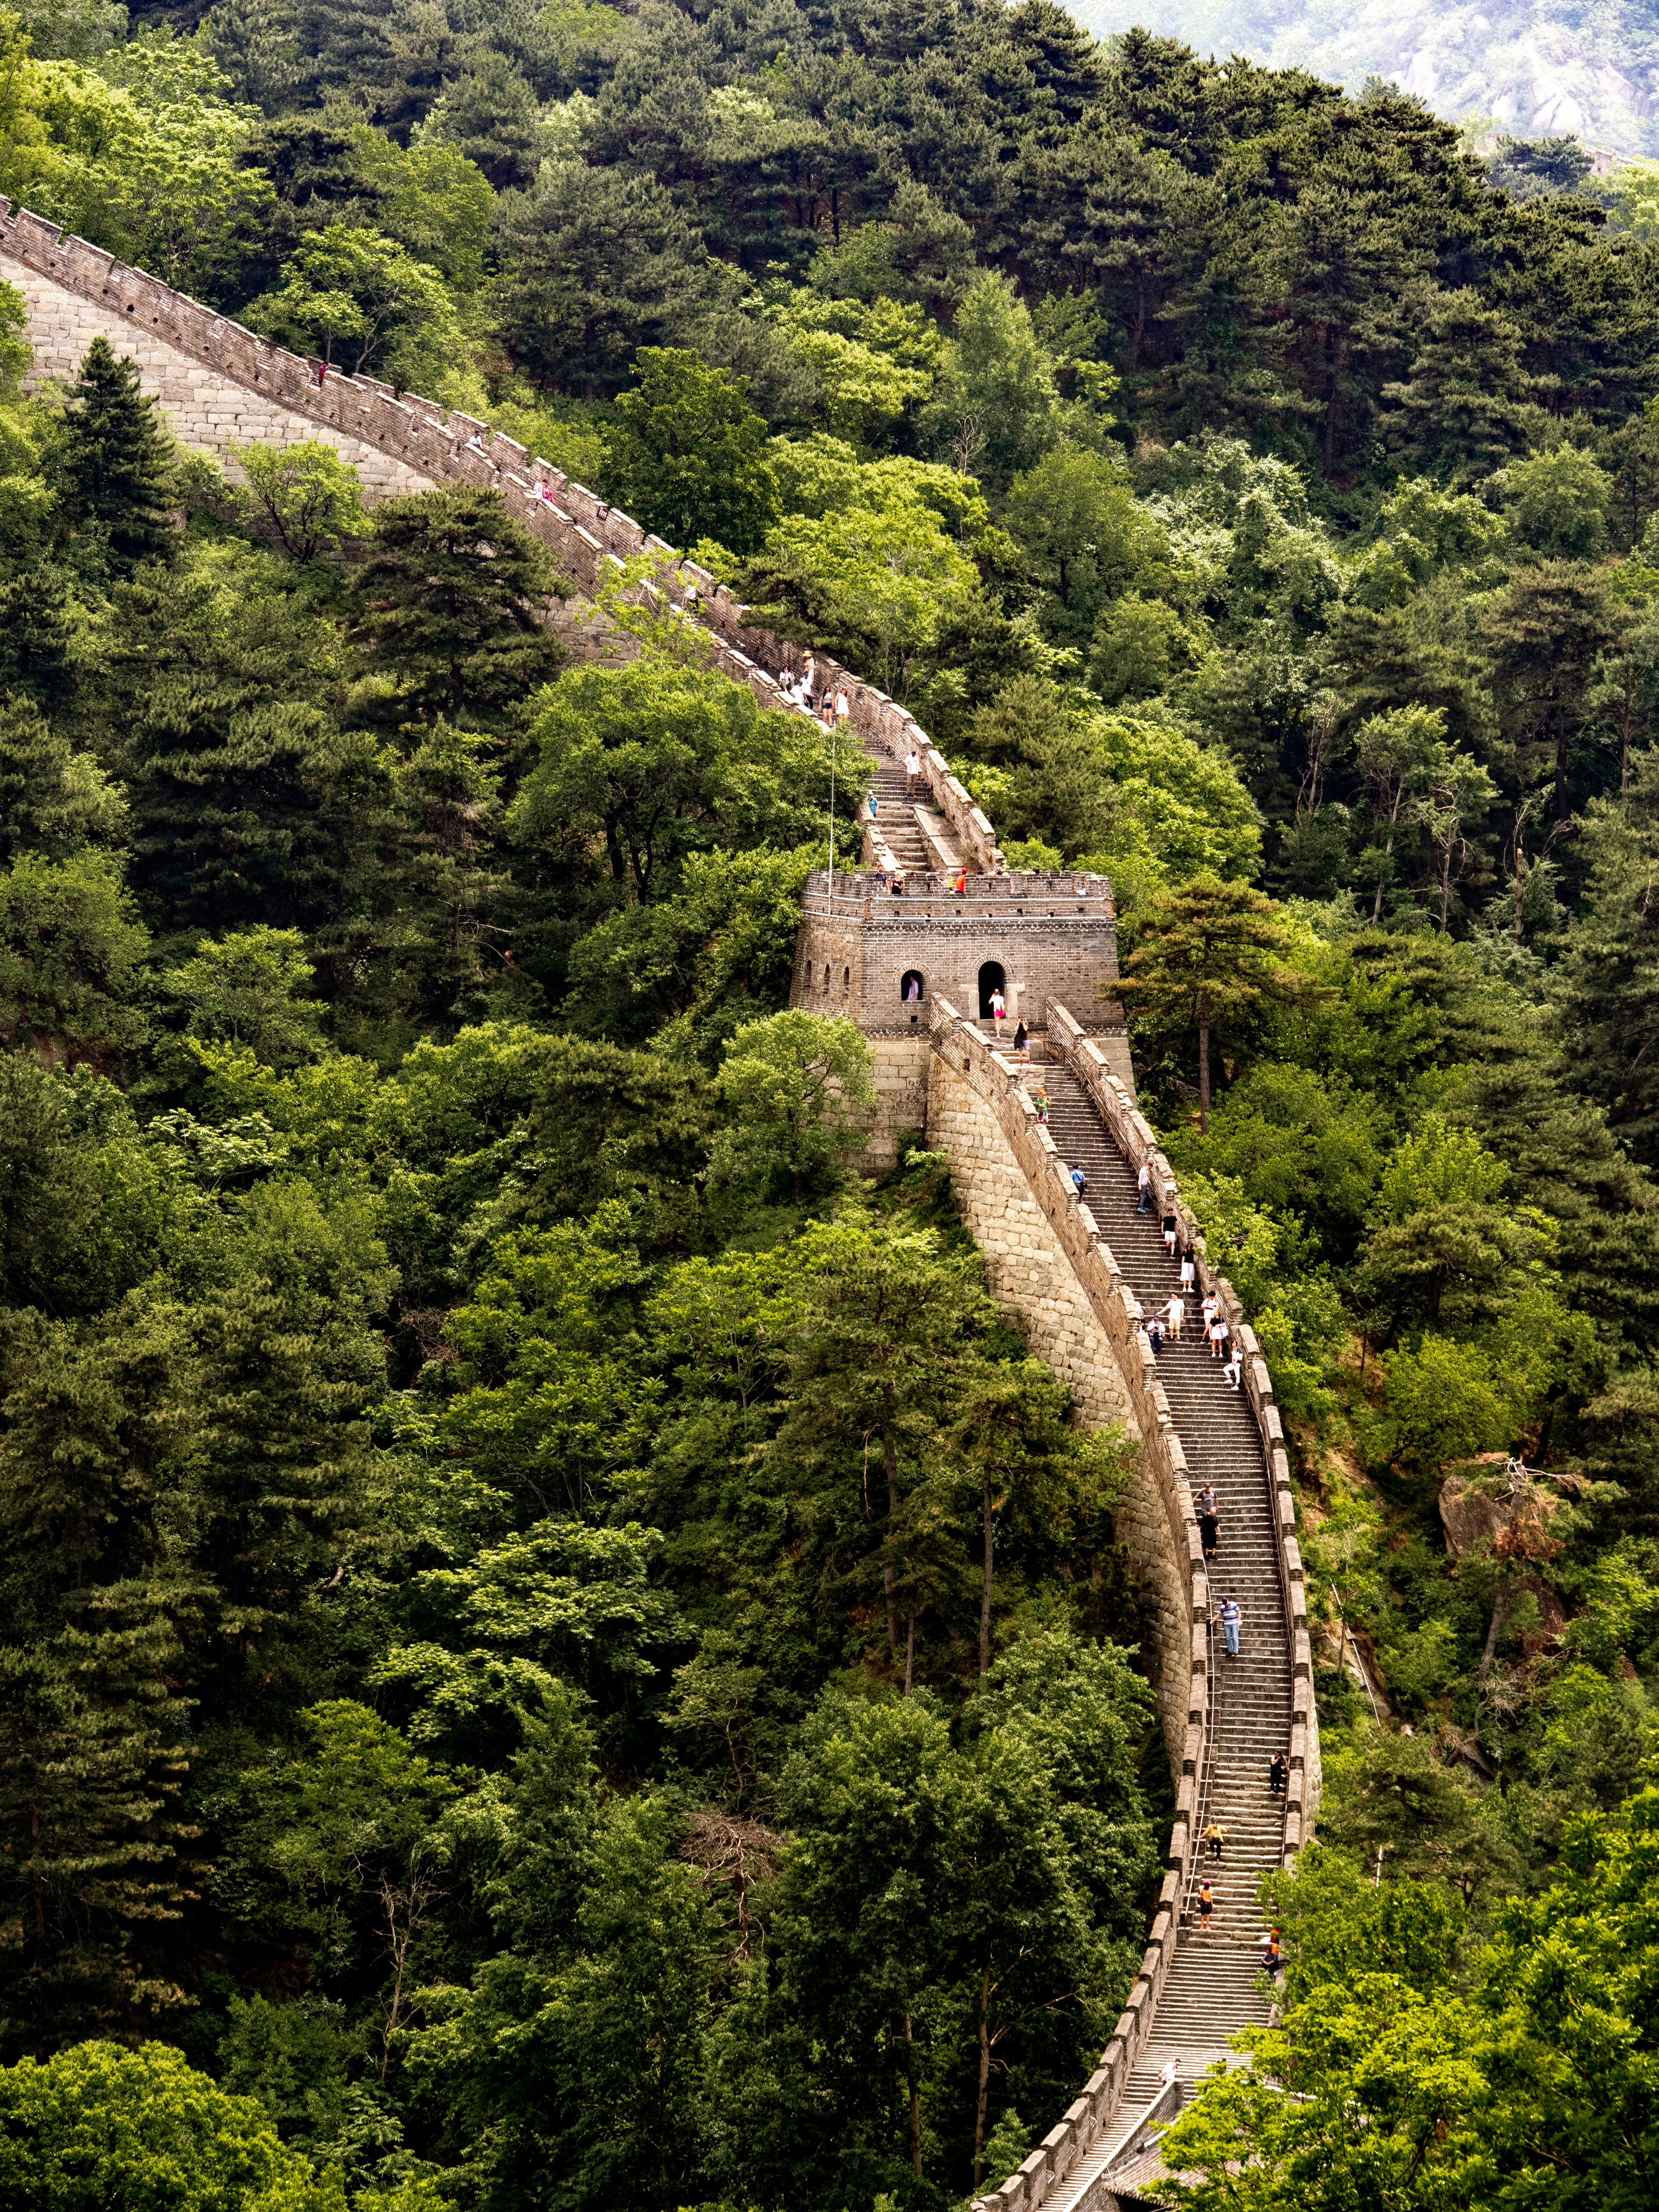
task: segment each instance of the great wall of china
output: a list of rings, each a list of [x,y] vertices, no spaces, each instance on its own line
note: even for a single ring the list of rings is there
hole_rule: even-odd
[[[872,1038],[880,1097],[870,1158],[878,1165],[907,1126],[949,1154],[955,1188],[1000,1297],[1020,1314],[1032,1346],[1072,1387],[1082,1419],[1118,1422],[1140,1445],[1119,1529],[1146,1596],[1150,1666],[1176,1790],[1164,1879],[1139,1975],[1097,2068],[1056,2126],[984,2204],[1003,2212],[1098,2212],[1134,2197],[1158,2166],[1152,2130],[1237,2027],[1267,2015],[1257,1978],[1255,1885],[1262,1871],[1290,1863],[1310,1833],[1320,1781],[1310,1650],[1287,1454],[1270,1376],[1231,1285],[1209,1274],[1201,1237],[1134,1096],[1120,1014],[1103,989],[1118,974],[1110,886],[1099,878],[1006,872],[992,824],[908,712],[884,692],[819,658],[818,670],[842,682],[875,781],[863,817],[866,863],[904,869],[907,896],[897,906],[872,866],[806,885],[792,1003],[851,1015]],[[744,623],[745,610],[714,579],[539,458],[476,420],[368,379],[331,374],[0,198],[0,277],[25,295],[36,377],[70,379],[96,335],[133,358],[183,441],[227,457],[234,444],[325,440],[359,470],[370,500],[444,483],[491,489],[552,551],[580,593],[593,593],[612,565],[653,556],[659,588],[706,632],[708,659],[775,706],[784,702],[774,672],[802,665],[801,649]],[[1239,1391],[1191,1336],[1153,1358],[1140,1322],[1176,1288],[1176,1267],[1135,1191],[1144,1163],[1157,1212],[1174,1214],[1244,1354]],[[1211,1933],[1194,1923],[1200,1832],[1212,1818],[1230,1830]],[[1222,1493],[1224,1584],[1212,1583],[1199,1542],[1192,1488],[1205,1480]],[[1018,1066],[987,1023],[994,984],[1028,1016],[1035,1065]],[[1243,1606],[1243,1656],[1231,1664],[1217,1652],[1211,1617],[1224,1594]],[[1269,1793],[1266,1762],[1275,1748],[1289,1758],[1284,1797]],[[896,763],[912,750],[921,757],[922,790],[906,795]],[[1032,1096],[1039,1082],[1049,1093],[1046,1124]]]

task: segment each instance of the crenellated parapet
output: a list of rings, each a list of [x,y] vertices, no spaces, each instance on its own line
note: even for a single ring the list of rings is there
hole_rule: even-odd
[[[777,674],[803,668],[807,649],[750,623],[748,608],[710,574],[545,459],[474,417],[367,376],[345,376],[253,332],[149,274],[0,197],[0,276],[25,295],[36,377],[72,378],[90,341],[100,335],[137,361],[143,390],[158,398],[182,441],[232,460],[231,447],[256,441],[284,446],[320,437],[357,468],[371,500],[446,484],[499,490],[514,516],[548,546],[580,593],[592,594],[610,569],[645,555],[656,563],[658,588],[707,635],[708,663],[749,686],[770,707],[782,704]],[[923,777],[974,869],[994,873],[1002,864],[991,825],[906,708],[823,654],[817,655],[819,679],[846,689],[853,725],[897,759],[914,748],[921,755]]]

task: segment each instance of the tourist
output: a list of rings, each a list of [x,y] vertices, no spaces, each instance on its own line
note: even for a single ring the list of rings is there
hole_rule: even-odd
[[[850,704],[845,687],[836,689],[834,703],[836,720],[841,722],[848,720],[850,715]]]
[[[1143,1162],[1139,1167],[1137,1178],[1138,1197],[1137,1212],[1143,1214],[1148,1211],[1152,1201],[1152,1175],[1149,1164]]]
[[[1000,988],[993,989],[990,997],[990,1010],[997,1037],[1000,1038],[1002,1024],[1006,1014],[1006,1000]]]
[[[1212,1359],[1225,1357],[1231,1326],[1218,1304],[1212,1320],[1210,1329],[1211,1352]]]
[[[1038,1123],[1043,1127],[1048,1124],[1049,1101],[1046,1092],[1040,1082],[1032,1095],[1033,1104]]]
[[[965,896],[966,890],[966,874],[965,865],[959,867],[951,887],[951,895],[958,896]]]
[[[1242,1389],[1243,1356],[1241,1349],[1235,1345],[1230,1352],[1224,1370],[1224,1376],[1234,1391],[1238,1393]]]
[[[1279,1930],[1276,1928],[1269,1930],[1263,1939],[1263,1968],[1271,1978],[1276,1979],[1282,1971],[1283,1959]]]
[[[1185,1305],[1179,1293],[1171,1295],[1164,1310],[1171,1340],[1177,1341],[1182,1340],[1184,1320]]]
[[[1073,1166],[1069,1172],[1069,1178],[1077,1196],[1080,1200],[1086,1188],[1087,1178],[1081,1166]]]
[[[1269,1763],[1268,1776],[1268,1786],[1271,1796],[1284,1796],[1287,1786],[1288,1762],[1285,1751],[1278,1750],[1273,1754]]]
[[[1026,1025],[1022,1017],[1018,1023],[1014,1040],[1014,1048],[1017,1060],[1021,1066],[1029,1065],[1029,1037]]]
[[[1203,1322],[1203,1336],[1206,1343],[1210,1339],[1212,1327],[1219,1305],[1218,1296],[1212,1291],[1206,1292],[1200,1309]]]
[[[905,756],[903,763],[906,777],[906,799],[914,797],[921,770],[921,757],[913,745]]]
[[[1164,1331],[1162,1322],[1155,1312],[1145,1328],[1149,1346],[1155,1360],[1161,1352],[1164,1343]]]
[[[1195,1288],[1195,1257],[1190,1247],[1182,1251],[1180,1266],[1180,1287],[1183,1294],[1191,1294]]]
[[[1218,1862],[1221,1859],[1227,1832],[1225,1826],[1218,1820],[1212,1818],[1203,1831],[1202,1839],[1209,1847],[1210,1856]]]
[[[1211,1616],[1212,1625],[1218,1621],[1223,1629],[1226,1656],[1235,1659],[1240,1656],[1240,1640],[1242,1627],[1242,1611],[1236,1599],[1228,1596],[1218,1613]]]
[[[1210,1932],[1214,1901],[1211,1886],[1207,1879],[1201,1887],[1198,1900],[1200,1932],[1206,1934]]]
[[[913,974],[907,981],[904,992],[905,1003],[914,1004],[919,1001],[921,995],[921,984],[919,977]]]
[[[1218,1550],[1218,1514],[1211,1492],[1211,1504],[1207,1509],[1200,1508],[1197,1516],[1202,1554],[1207,1566],[1214,1562]]]
[[[1173,1257],[1176,1247],[1180,1226],[1177,1216],[1172,1211],[1166,1212],[1163,1218],[1162,1232],[1168,1253]]]
[[[895,870],[890,879],[890,895],[895,897],[900,897],[905,896],[905,880],[902,871]]]

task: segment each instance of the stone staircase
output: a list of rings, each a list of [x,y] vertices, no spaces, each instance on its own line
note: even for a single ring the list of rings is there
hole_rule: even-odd
[[[876,739],[866,738],[865,750],[873,772],[869,796],[875,801],[874,825],[895,860],[907,876],[962,866],[961,847],[921,780],[915,795],[907,795],[904,768]]]
[[[1228,1832],[1219,1862],[1203,1851],[1186,1886],[1179,1947],[1159,1997],[1152,2023],[1115,2115],[1088,2153],[1043,2200],[1045,2212],[1083,2212],[1103,2200],[1103,2177],[1134,2133],[1170,2059],[1186,2084],[1227,2052],[1228,2039],[1243,2027],[1267,2021],[1268,2002],[1258,1987],[1263,1923],[1256,1895],[1261,1875],[1283,1863],[1285,1802],[1268,1790],[1268,1759],[1291,1745],[1292,1656],[1280,1584],[1274,1498],[1258,1429],[1247,1398],[1231,1389],[1202,1337],[1198,1301],[1189,1297],[1183,1340],[1167,1342],[1157,1366],[1195,1489],[1212,1483],[1220,1506],[1219,1545],[1210,1584],[1214,1602],[1232,1595],[1243,1613],[1241,1657],[1227,1659],[1218,1627],[1212,1632],[1210,1721],[1195,1829],[1218,1819]],[[1178,1287],[1179,1261],[1166,1252],[1157,1213],[1137,1212],[1135,1180],[1091,1096],[1067,1066],[1040,1059],[1023,1079],[1027,1091],[1047,1091],[1049,1133],[1066,1166],[1084,1169],[1086,1202],[1127,1281],[1148,1314]],[[1198,1884],[1208,1875],[1216,1904],[1210,1933],[1200,1933],[1195,1902]]]

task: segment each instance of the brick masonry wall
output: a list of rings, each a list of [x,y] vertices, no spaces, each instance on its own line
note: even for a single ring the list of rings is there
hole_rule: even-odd
[[[1070,1389],[1081,1417],[1090,1427],[1116,1424],[1130,1439],[1139,1441],[1140,1425],[1117,1357],[996,1117],[961,1069],[945,1055],[937,1055],[928,1080],[928,1145],[950,1155],[953,1186],[965,1223],[984,1254],[994,1295],[1019,1315],[1031,1350]],[[1190,1712],[1190,1608],[1185,1557],[1177,1557],[1171,1526],[1146,1455],[1138,1455],[1133,1487],[1117,1517],[1117,1533],[1128,1553],[1148,1615],[1151,1671],[1172,1766],[1178,1775]]]
[[[657,589],[704,630],[708,664],[750,687],[769,707],[782,703],[775,673],[804,666],[805,649],[749,624],[749,610],[708,574],[547,461],[475,419],[369,378],[330,374],[319,387],[316,365],[218,314],[157,279],[0,197],[0,277],[23,291],[40,336],[42,374],[65,374],[100,331],[136,359],[189,442],[213,445],[258,435],[274,444],[302,436],[319,437],[355,458],[374,496],[435,483],[472,484],[501,491],[511,513],[549,546],[579,592],[592,592],[611,565],[647,554],[657,562]],[[818,677],[847,690],[854,727],[873,736],[894,758],[916,749],[927,783],[974,866],[994,874],[1002,865],[993,828],[908,712],[878,688],[820,654]],[[605,657],[605,645],[590,635],[571,638],[584,656]],[[268,404],[270,414],[244,405],[249,398]]]
[[[927,1033],[924,1030],[917,1038],[881,1038],[873,1042],[874,1064],[872,1073],[878,1102],[869,1120],[870,1144],[859,1163],[860,1172],[867,1175],[883,1174],[897,1164],[896,1139],[902,1131],[929,1132],[929,1092],[933,1059]],[[924,1138],[931,1145],[931,1133]]]
[[[810,1012],[847,1013],[870,1036],[926,1027],[933,1002],[941,996],[977,1012],[981,964],[994,961],[1003,969],[1010,1025],[1022,1016],[1032,1028],[1046,1029],[1050,1000],[1091,1010],[1103,1028],[1121,1030],[1121,1010],[1101,993],[1118,975],[1115,914],[1109,885],[1100,877],[1035,872],[970,878],[965,896],[954,896],[942,874],[909,878],[905,897],[894,898],[865,870],[836,874],[833,913],[829,903],[827,871],[814,871],[805,885],[791,1003]],[[904,1000],[905,978],[914,973],[922,979],[920,1001]]]
[[[359,474],[368,501],[430,489],[434,480],[365,442],[235,382],[123,312],[99,307],[0,250],[0,278],[22,292],[29,311],[28,334],[34,352],[32,382],[54,378],[71,381],[91,341],[100,335],[137,362],[143,391],[159,399],[181,441],[230,462],[230,447],[259,441],[282,447],[315,439],[331,444]]]

